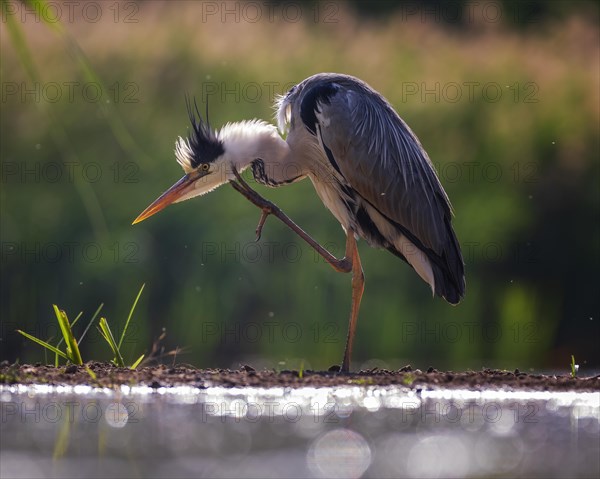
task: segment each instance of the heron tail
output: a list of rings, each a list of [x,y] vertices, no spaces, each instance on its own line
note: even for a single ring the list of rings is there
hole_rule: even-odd
[[[435,281],[435,293],[445,299],[451,304],[458,304],[465,294],[465,287],[464,262],[459,244],[449,219],[446,219],[446,227],[448,238],[446,245],[441,255],[429,255],[432,265]]]
[[[440,254],[429,249],[415,239],[413,243],[402,235],[407,233],[403,230],[396,244],[389,246],[388,250],[408,263],[426,283],[430,285],[434,293],[454,305],[459,303],[465,293],[464,263],[459,243],[449,220],[447,218],[445,223],[447,238]]]

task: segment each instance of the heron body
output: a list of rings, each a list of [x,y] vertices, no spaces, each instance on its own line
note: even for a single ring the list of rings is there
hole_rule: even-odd
[[[270,187],[279,187],[309,177],[320,199],[340,223],[346,234],[346,256],[338,261],[298,227],[277,208],[248,187],[235,187],[264,211],[260,229],[267,214],[276,214],[322,254],[337,271],[353,272],[353,297],[348,339],[341,370],[349,370],[354,333],[364,285],[364,278],[355,239],[364,239],[371,247],[384,248],[408,263],[435,293],[455,305],[465,295],[464,265],[459,244],[451,224],[452,213],[450,202],[425,151],[416,136],[385,99],[363,81],[347,75],[324,73],[309,77],[277,100],[277,122],[279,128],[259,120],[227,124],[217,132],[213,131],[188,102],[192,131],[187,139],[179,138],[176,144],[176,158],[187,174],[147,208],[133,223],[139,222],[170,204],[203,194],[226,182],[244,181],[236,173],[250,167],[256,181]],[[287,134],[285,141],[279,133]]]

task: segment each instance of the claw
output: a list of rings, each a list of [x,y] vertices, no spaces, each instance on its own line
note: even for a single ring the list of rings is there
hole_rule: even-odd
[[[261,238],[262,230],[267,218],[271,212],[268,208],[263,208],[262,211],[260,219],[256,229],[256,240],[254,241],[258,242]]]

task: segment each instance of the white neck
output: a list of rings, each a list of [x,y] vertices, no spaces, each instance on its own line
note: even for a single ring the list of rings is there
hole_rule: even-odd
[[[252,161],[260,158],[268,165],[283,165],[290,157],[290,149],[288,145],[279,135],[276,127],[261,120],[252,120],[233,123],[229,123],[223,126],[217,135],[224,145],[225,151],[224,155],[226,162],[235,167],[238,171],[242,171],[248,167]]]

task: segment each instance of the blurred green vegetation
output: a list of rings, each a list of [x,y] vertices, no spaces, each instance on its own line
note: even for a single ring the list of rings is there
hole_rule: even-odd
[[[272,119],[272,98],[309,75],[326,70],[357,75],[383,94],[415,131],[434,162],[455,209],[455,226],[466,260],[467,296],[457,308],[431,296],[427,286],[401,260],[359,244],[367,281],[355,346],[354,367],[373,365],[455,368],[567,368],[573,353],[582,371],[599,367],[600,302],[598,298],[599,228],[599,36],[597,3],[553,2],[550,11],[537,9],[541,2],[499,2],[458,3],[460,19],[438,2],[417,3],[417,13],[401,8],[367,16],[363,5],[349,7],[339,2],[257,4],[210,2],[93,3],[97,8],[79,7],[45,10],[14,2],[2,2],[1,213],[1,308],[3,360],[42,361],[39,349],[14,332],[21,328],[44,340],[58,335],[50,304],[60,304],[66,311],[92,313],[101,301],[108,317],[124,317],[140,283],[148,284],[122,348],[128,363],[167,328],[166,348],[185,347],[187,352],[176,359],[204,367],[230,367],[246,361],[256,366],[325,368],[341,360],[350,305],[350,276],[336,273],[275,219],[268,219],[260,244],[253,243],[259,211],[227,185],[202,198],[175,205],[134,228],[130,224],[139,212],[182,175],[173,155],[174,140],[188,130],[184,93],[209,101],[211,125],[251,118]],[[336,254],[343,255],[344,236],[338,224],[318,200],[309,181],[274,190],[256,187]],[[83,345],[82,356],[106,359],[98,333]]]

